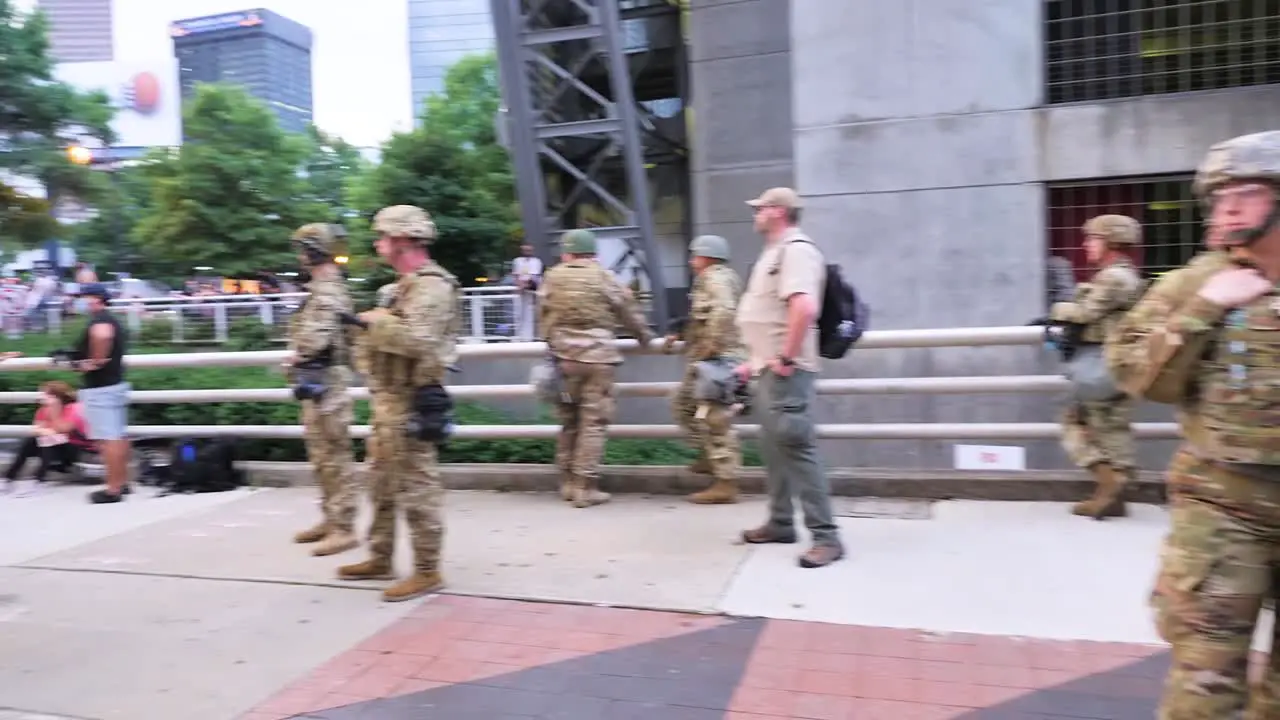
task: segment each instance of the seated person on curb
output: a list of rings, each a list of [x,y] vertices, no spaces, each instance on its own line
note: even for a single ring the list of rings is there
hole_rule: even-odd
[[[26,463],[30,458],[39,458],[40,462],[34,477],[35,483],[43,482],[50,470],[67,472],[77,460],[82,450],[89,449],[91,445],[86,436],[86,424],[74,390],[62,381],[50,381],[41,387],[40,408],[36,411],[33,424],[35,434],[25,439],[5,474],[6,486],[12,488]]]

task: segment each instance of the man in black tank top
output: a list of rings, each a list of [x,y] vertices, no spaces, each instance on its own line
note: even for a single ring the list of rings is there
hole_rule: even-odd
[[[127,331],[107,308],[109,294],[105,286],[97,283],[86,283],[81,286],[80,294],[88,300],[89,320],[75,354],[75,368],[84,374],[83,387],[79,395],[87,425],[89,439],[98,445],[106,473],[106,488],[92,493],[89,498],[92,503],[118,503],[126,492],[130,447],[126,434],[128,400],[131,388],[124,380],[124,357],[127,345]]]

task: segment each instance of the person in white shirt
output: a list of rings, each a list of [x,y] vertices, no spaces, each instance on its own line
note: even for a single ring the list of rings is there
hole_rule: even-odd
[[[540,287],[544,268],[541,260],[534,255],[534,249],[530,244],[521,245],[521,255],[512,261],[512,273],[517,289],[514,305],[514,334],[517,339],[533,339],[536,335],[534,323],[538,287]]]

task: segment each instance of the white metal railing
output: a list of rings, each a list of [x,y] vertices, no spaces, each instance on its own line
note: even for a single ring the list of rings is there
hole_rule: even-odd
[[[251,316],[270,328],[274,337],[283,341],[287,327],[287,320],[308,293],[282,293],[262,295],[219,295],[146,298],[121,298],[110,301],[109,309],[125,317],[131,332],[139,333],[146,321],[167,321],[170,325],[170,342],[177,344],[192,342],[222,344],[232,339],[231,322]],[[530,301],[510,286],[484,286],[463,289],[463,312],[466,317],[464,343],[532,340],[535,332],[532,311],[526,311],[522,320],[519,311]],[[61,305],[48,307],[40,311],[38,327],[49,332],[60,332],[65,324]],[[18,323],[9,334],[12,338],[20,335],[24,322],[20,315],[6,322],[6,329]]]
[[[817,393],[825,395],[1041,393],[1064,391],[1067,381],[1057,376],[829,379],[817,382]],[[1034,439],[1058,437],[1060,430],[1056,423],[894,423],[890,424],[828,424],[817,426],[818,437],[826,439]],[[955,347],[1038,346],[1043,332],[1034,326],[960,329],[873,331],[862,337],[857,350]],[[125,358],[130,368],[278,366],[288,354],[277,351],[135,355]],[[258,389],[144,390],[132,392],[131,403],[290,402],[290,390],[283,388]],[[160,437],[232,435],[249,438],[301,438],[301,426],[133,426],[129,431],[138,436]],[[559,431],[556,426],[540,425],[460,426],[457,438],[551,438]],[[544,343],[509,343],[460,346],[461,357],[488,358],[540,358],[547,352]],[[454,397],[465,399],[531,396],[532,390],[528,384],[511,385],[460,385],[449,388]],[[680,437],[683,431],[673,425],[614,425],[608,433],[614,437],[653,438]],[[637,397],[662,397],[675,390],[676,382],[638,382],[618,384],[618,394]],[[1173,438],[1179,436],[1176,423],[1137,423],[1133,429],[1140,438]],[[28,371],[50,369],[48,358],[21,358],[0,363],[0,371]],[[0,393],[0,404],[33,403],[39,395],[33,392]],[[22,436],[31,431],[27,426],[0,426],[0,437]],[[642,350],[635,340],[620,340],[615,345],[628,354]],[[757,434],[758,426],[739,426],[747,438]],[[356,399],[368,398],[368,389],[356,388],[351,391]],[[352,427],[355,437],[367,436],[367,426]],[[647,350],[656,352],[662,341],[654,341]]]

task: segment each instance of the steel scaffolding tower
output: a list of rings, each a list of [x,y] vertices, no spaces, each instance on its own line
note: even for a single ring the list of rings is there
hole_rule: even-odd
[[[558,254],[554,245],[563,230],[588,226],[603,240],[622,240],[627,249],[618,263],[635,262],[641,289],[651,292],[652,319],[662,327],[670,317],[668,295],[657,245],[646,160],[651,166],[662,161],[646,151],[645,138],[659,137],[660,151],[686,156],[682,137],[673,140],[638,102],[638,93],[660,97],[683,97],[669,78],[683,74],[659,71],[655,82],[653,68],[683,66],[683,53],[653,63],[642,56],[666,49],[653,38],[680,36],[680,4],[671,0],[491,0],[505,106],[498,128],[513,155],[526,237],[548,264]],[[644,37],[637,42],[624,29],[624,23]],[[645,81],[662,87],[643,87]]]

